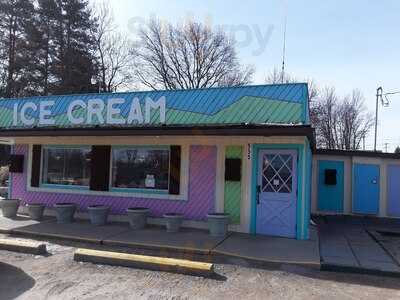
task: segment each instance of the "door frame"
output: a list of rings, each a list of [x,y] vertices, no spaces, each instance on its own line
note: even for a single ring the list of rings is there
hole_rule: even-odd
[[[292,180],[290,185],[291,191],[287,193],[269,192],[264,192],[261,190],[258,197],[264,205],[261,206],[257,204],[256,219],[256,232],[262,234],[270,234],[285,237],[292,238],[296,237],[297,219],[296,212],[297,214],[297,204],[298,184],[297,186],[298,172],[297,168],[298,162],[298,151],[294,149],[260,149],[258,152],[258,167],[257,186],[262,187],[263,177],[264,155],[286,155],[292,157],[292,164],[290,171]],[[260,227],[259,212],[265,217],[276,217],[281,213],[271,214],[270,216],[266,215],[264,209],[269,210],[267,202],[274,203],[279,203],[290,210],[289,215],[293,214],[294,220],[284,220],[283,222],[289,221],[291,226],[285,227],[289,232],[283,233],[285,230],[275,228],[277,233],[271,233],[275,231],[270,229],[265,223]],[[280,208],[279,211],[284,213],[285,209]],[[262,197],[261,193],[265,193],[264,197]],[[283,163],[287,168],[286,162]],[[274,227],[271,223],[270,225]]]
[[[256,234],[257,206],[257,197],[258,169],[259,150],[297,150],[297,187],[296,220],[296,239],[306,239],[308,235],[307,233],[308,224],[306,220],[306,211],[309,210],[309,203],[307,207],[306,201],[303,201],[303,194],[307,194],[306,189],[303,193],[304,172],[305,167],[305,157],[304,153],[308,143],[306,142],[303,144],[253,144],[251,154],[252,169],[251,184],[251,209],[250,232],[252,234]],[[309,168],[311,169],[311,164]]]

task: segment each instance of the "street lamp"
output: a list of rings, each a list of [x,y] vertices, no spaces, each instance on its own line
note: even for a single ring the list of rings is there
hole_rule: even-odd
[[[381,101],[381,105],[384,107],[388,107],[389,105],[389,100],[387,96],[389,95],[400,94],[400,91],[393,92],[383,93],[383,89],[382,87],[378,87],[377,89],[376,98],[376,106],[375,125],[375,133],[374,150],[376,153],[377,139],[377,134],[378,118],[378,114],[379,100]]]
[[[382,95],[383,97],[383,89],[382,87],[378,87],[377,89],[376,96],[376,105],[375,124],[375,131],[374,148],[374,152],[376,152],[377,140],[377,132],[378,118],[378,114],[379,100],[381,100],[381,102],[382,106],[386,107],[390,104],[387,102],[385,104]]]

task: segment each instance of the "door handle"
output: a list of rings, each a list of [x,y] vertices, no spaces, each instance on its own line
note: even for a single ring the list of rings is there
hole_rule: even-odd
[[[261,189],[260,185],[257,185],[256,188],[256,200],[258,206],[260,203],[260,195]]]

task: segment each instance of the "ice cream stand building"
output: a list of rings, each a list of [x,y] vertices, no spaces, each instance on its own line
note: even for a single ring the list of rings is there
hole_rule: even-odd
[[[153,91],[101,94],[84,94],[8,99],[0,100],[0,136],[13,142],[13,161],[17,162],[10,177],[10,197],[20,199],[24,203],[43,203],[50,208],[56,203],[65,202],[76,203],[83,215],[89,205],[100,204],[109,206],[114,217],[124,215],[127,208],[137,206],[150,208],[153,222],[157,222],[166,212],[183,213],[186,227],[204,227],[206,215],[211,212],[225,212],[230,214],[230,230],[241,232],[305,239],[309,237],[313,131],[310,125],[307,84],[268,85],[168,91]]]

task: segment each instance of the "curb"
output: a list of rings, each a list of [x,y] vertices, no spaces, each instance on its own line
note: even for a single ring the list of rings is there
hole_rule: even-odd
[[[101,241],[101,244],[107,246],[111,246],[136,248],[146,250],[150,250],[163,251],[167,252],[170,251],[178,253],[185,253],[201,255],[209,255],[211,251],[212,250],[206,250],[188,247],[171,246],[154,244],[149,243],[131,242],[122,242],[105,239]]]
[[[47,254],[46,245],[43,243],[36,242],[30,241],[23,241],[8,239],[0,239],[0,250],[4,250],[16,252],[32,254],[37,255],[43,255]]]
[[[347,273],[362,274],[366,275],[383,276],[400,278],[400,272],[384,271],[377,269],[373,269],[357,267],[345,266],[341,265],[327,264],[321,264],[321,271],[327,271],[338,272]]]
[[[321,264],[319,263],[308,262],[290,261],[275,260],[271,259],[266,259],[258,258],[250,256],[236,254],[218,250],[212,250],[211,253],[213,261],[220,261],[224,262],[234,260],[238,260],[236,259],[242,260],[249,264],[249,266],[254,267],[264,266],[273,268],[280,267],[286,265],[297,266],[317,270],[321,270]]]
[[[89,262],[97,264],[103,264],[116,266],[131,267],[142,269],[144,269],[192,275],[209,277],[214,275],[214,265],[209,263],[192,261],[187,260],[161,257],[140,255],[115,252],[103,251],[88,249],[84,249],[80,248],[75,251],[74,256],[74,260],[80,262]]]
[[[8,233],[11,235],[17,236],[21,236],[35,238],[41,238],[70,241],[77,242],[81,242],[95,244],[100,244],[103,242],[99,239],[95,239],[76,237],[71,236],[67,235],[54,234],[50,233],[36,233],[26,232],[22,230],[16,229],[14,230],[10,230]]]

